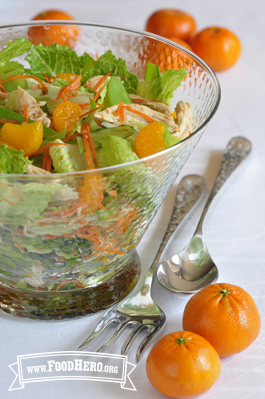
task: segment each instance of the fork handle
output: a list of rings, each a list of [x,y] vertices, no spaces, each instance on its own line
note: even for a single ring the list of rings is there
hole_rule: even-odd
[[[172,235],[180,224],[185,218],[189,213],[205,191],[206,183],[205,179],[201,176],[193,174],[183,177],[177,188],[175,197],[175,201],[172,213],[168,226],[150,269],[148,271],[143,285],[141,289],[141,293],[147,294],[151,289],[152,282],[155,271],[160,259],[162,254]]]
[[[230,140],[225,149],[223,156],[221,165],[217,176],[204,208],[196,229],[194,235],[202,235],[202,225],[205,218],[207,212],[214,198],[228,178],[232,173],[247,157],[251,151],[252,146],[250,141],[243,137],[235,137]]]

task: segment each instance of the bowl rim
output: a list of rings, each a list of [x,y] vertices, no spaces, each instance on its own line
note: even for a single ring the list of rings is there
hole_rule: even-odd
[[[145,31],[129,29],[121,26],[116,26],[86,22],[75,20],[37,20],[33,21],[23,22],[10,25],[0,25],[0,36],[1,34],[1,30],[10,28],[55,25],[62,25],[83,26],[87,26],[121,31],[135,34],[139,36],[143,36],[154,39],[162,43],[165,43],[181,51],[192,58],[204,67],[204,68],[210,75],[215,85],[217,96],[216,102],[213,109],[208,117],[201,126],[200,126],[190,135],[184,139],[170,147],[157,153],[132,161],[116,165],[82,171],[62,173],[56,173],[48,175],[10,174],[0,173],[0,177],[16,178],[28,180],[46,180],[62,178],[68,176],[75,176],[90,175],[112,171],[135,165],[139,163],[150,161],[162,155],[164,155],[174,151],[177,147],[181,147],[185,141],[186,143],[205,129],[217,111],[221,98],[221,88],[220,83],[215,73],[209,65],[193,52],[178,43],[158,35]]]

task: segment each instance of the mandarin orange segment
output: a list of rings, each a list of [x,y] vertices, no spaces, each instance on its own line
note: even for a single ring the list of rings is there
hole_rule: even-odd
[[[71,84],[77,79],[79,75],[72,73],[60,73],[59,75],[58,73],[56,77],[67,81],[70,85]]]
[[[165,149],[165,143],[163,137],[164,129],[164,125],[159,122],[152,122],[144,127],[144,128],[140,130],[136,137],[135,142],[135,146],[136,152],[139,158],[142,158],[156,153]]]
[[[59,103],[54,110],[53,115],[53,123],[55,131],[58,132],[66,128],[66,136],[68,136],[79,120],[79,118],[83,112],[81,108],[78,104],[74,102],[73,102],[66,101]]]
[[[0,136],[0,140],[9,143],[14,148],[18,150],[23,150],[25,156],[30,156],[36,152],[40,147],[42,143],[43,139],[43,126],[40,120],[32,123],[28,123],[24,122],[20,125],[13,124],[9,123],[4,124],[1,130]]]
[[[83,182],[78,191],[79,193],[79,203],[85,203],[86,205],[82,210],[82,214],[86,216],[95,213],[98,209],[102,207],[101,203],[102,203],[104,197],[103,194],[103,175],[93,175],[84,177]]]

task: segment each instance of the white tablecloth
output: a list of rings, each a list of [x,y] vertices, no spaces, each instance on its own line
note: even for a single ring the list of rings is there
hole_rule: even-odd
[[[264,180],[265,162],[264,101],[264,77],[265,53],[264,48],[265,26],[264,0],[224,0],[220,2],[209,0],[189,0],[184,3],[177,3],[172,0],[163,1],[155,0],[113,0],[90,1],[86,0],[72,1],[47,0],[43,3],[33,0],[0,0],[0,25],[27,21],[42,10],[54,8],[66,10],[78,20],[113,25],[142,30],[149,15],[156,9],[168,7],[179,7],[191,13],[197,20],[199,29],[212,25],[224,26],[236,32],[242,43],[242,56],[235,67],[218,75],[222,90],[222,100],[218,111],[167,197],[137,249],[142,261],[143,275],[151,263],[164,232],[172,209],[176,185],[185,174],[194,173],[202,174],[207,180],[209,190],[217,173],[224,147],[233,136],[245,136],[253,142],[253,153],[237,178],[227,183],[212,206],[204,225],[204,230],[207,246],[220,271],[219,282],[227,282],[241,286],[251,294],[257,303],[263,323],[265,315],[264,293],[265,289],[265,188]],[[75,320],[58,322],[46,322],[17,319],[0,314],[0,398],[32,399],[41,398],[57,399],[116,398],[159,399],[163,397],[153,388],[146,377],[145,364],[149,349],[131,375],[137,391],[124,391],[116,384],[82,381],[58,381],[26,384],[24,389],[8,392],[14,376],[8,366],[16,361],[17,355],[56,351],[75,350],[100,319],[100,314]],[[263,324],[258,338],[248,349],[237,355],[222,359],[222,371],[219,379],[213,388],[200,397],[210,399],[265,399],[265,333]],[[182,329],[182,313],[188,298],[181,298],[167,292],[156,283],[153,292],[154,298],[167,315],[167,324],[161,335]],[[187,223],[177,235],[173,245],[168,249],[168,254],[178,251],[187,243],[193,232],[206,197]],[[125,336],[108,352],[118,354],[118,348]],[[137,342],[129,353],[128,360],[135,364],[133,354]]]

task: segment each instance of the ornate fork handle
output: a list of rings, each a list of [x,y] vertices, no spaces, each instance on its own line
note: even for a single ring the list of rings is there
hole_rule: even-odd
[[[171,218],[166,231],[163,238],[153,262],[147,274],[144,282],[140,292],[147,294],[151,289],[151,285],[153,280],[153,276],[162,254],[165,248],[173,233],[191,210],[203,193],[205,191],[206,185],[205,179],[201,176],[197,175],[188,175],[183,178],[178,186]]]
[[[213,187],[210,193],[203,211],[196,230],[195,234],[202,234],[202,225],[207,212],[214,198],[228,178],[241,162],[245,160],[251,151],[252,146],[250,141],[243,137],[235,137],[230,140],[224,152],[221,165],[216,179]]]

